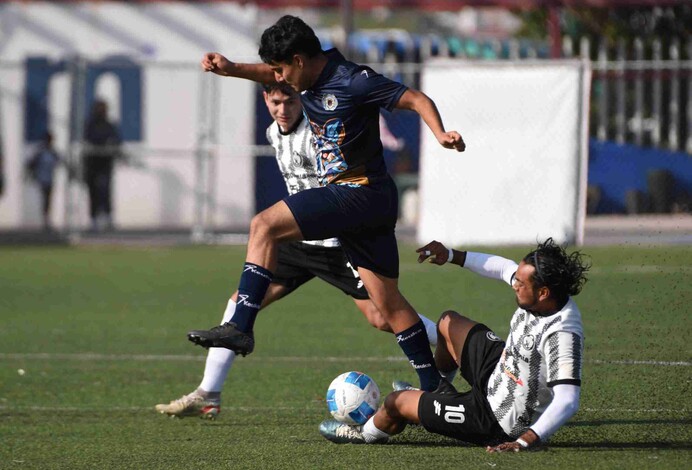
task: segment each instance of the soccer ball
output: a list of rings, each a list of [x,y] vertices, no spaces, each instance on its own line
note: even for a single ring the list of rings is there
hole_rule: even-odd
[[[346,424],[357,425],[363,424],[376,412],[380,397],[380,390],[376,383],[366,374],[356,371],[351,371],[342,374],[335,378],[328,387],[326,398],[329,411],[335,419]]]

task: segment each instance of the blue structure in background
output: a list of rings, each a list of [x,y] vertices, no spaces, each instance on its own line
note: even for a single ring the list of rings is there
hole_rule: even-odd
[[[288,195],[285,183],[280,173],[274,152],[273,151],[266,155],[256,155],[254,159],[255,179],[255,212],[258,213],[274,204]],[[261,86],[256,86],[255,121],[255,141],[256,145],[269,145],[266,136],[266,130],[273,121],[266,107],[263,96]]]
[[[127,57],[113,56],[98,62],[89,62],[86,67],[85,85],[83,91],[73,87],[70,105],[72,109],[71,116],[83,116],[86,121],[95,98],[96,83],[103,74],[113,74],[120,84],[120,134],[123,141],[142,141],[142,75],[140,66]],[[40,141],[49,127],[49,112],[48,107],[50,82],[59,74],[70,72],[73,62],[68,60],[52,61],[43,57],[35,57],[26,59],[25,112],[25,141],[30,142]],[[71,139],[81,135],[81,130],[85,123],[71,122]],[[83,106],[82,113],[73,112],[80,102]],[[79,91],[83,92],[85,96],[76,96]]]
[[[650,191],[648,178],[653,170],[668,170],[672,176],[672,187],[668,189],[674,201],[690,202],[692,195],[692,157],[686,153],[678,152],[668,152],[655,149],[643,148],[632,145],[624,145],[611,142],[602,142],[592,139],[589,145],[589,157],[588,184],[599,188],[601,192],[600,200],[595,212],[600,214],[617,213],[625,213],[627,209],[627,193],[633,191],[638,191],[647,195]]]

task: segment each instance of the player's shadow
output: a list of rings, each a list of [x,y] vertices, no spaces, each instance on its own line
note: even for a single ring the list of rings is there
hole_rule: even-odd
[[[643,420],[637,419],[624,419],[602,420],[595,420],[571,422],[567,423],[565,426],[572,427],[589,427],[596,426],[619,425],[655,425],[657,424],[662,425],[666,424],[681,425],[688,425],[692,424],[692,419],[686,419],[647,419]]]
[[[605,441],[550,442],[548,446],[539,450],[548,450],[552,448],[570,448],[594,451],[606,450],[629,449],[692,450],[692,442],[680,441],[673,442],[659,441],[625,442]],[[388,445],[395,445],[415,447],[478,447],[477,445],[445,437],[427,433],[421,428],[412,428],[396,438],[389,441]],[[614,419],[612,420],[595,420],[572,422],[565,425],[567,427],[577,427],[581,428],[624,425],[646,426],[657,425],[692,425],[692,419],[647,419],[643,420],[631,419]]]
[[[588,442],[578,441],[576,442],[558,442],[550,443],[550,447],[557,448],[578,448],[592,450],[635,449],[673,449],[692,450],[692,442],[686,441],[667,442],[663,441],[621,442]],[[679,419],[665,418],[667,419],[625,419],[593,420],[572,422],[565,425],[566,427],[589,428],[589,427],[598,428],[605,426],[632,425],[637,426],[668,425],[681,425],[688,426],[692,423],[692,419],[683,418]]]
[[[636,442],[569,442],[551,443],[548,448],[568,448],[581,449],[595,451],[604,450],[602,451],[615,450],[633,449],[644,450],[692,450],[692,442],[670,442],[658,441]]]

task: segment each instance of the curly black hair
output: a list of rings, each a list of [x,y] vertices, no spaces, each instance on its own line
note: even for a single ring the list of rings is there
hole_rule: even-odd
[[[261,37],[259,52],[260,57],[264,63],[287,63],[292,61],[292,57],[296,54],[304,54],[312,58],[321,52],[321,45],[319,40],[311,27],[298,17],[289,15],[285,15],[278,20],[275,24],[265,30]]]
[[[584,255],[578,251],[569,254],[550,237],[542,243],[539,243],[536,249],[532,251],[523,258],[524,262],[535,267],[533,282],[535,287],[548,287],[553,297],[560,301],[566,301],[568,296],[574,296],[580,293],[583,286],[587,280],[585,273],[591,268],[591,263],[584,259]]]

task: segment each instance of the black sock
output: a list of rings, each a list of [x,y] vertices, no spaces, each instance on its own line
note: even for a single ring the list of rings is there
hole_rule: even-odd
[[[409,328],[395,335],[399,345],[406,355],[419,377],[421,389],[425,391],[432,391],[436,389],[439,383],[440,375],[435,364],[433,354],[430,347],[424,323],[421,319],[420,321]]]

